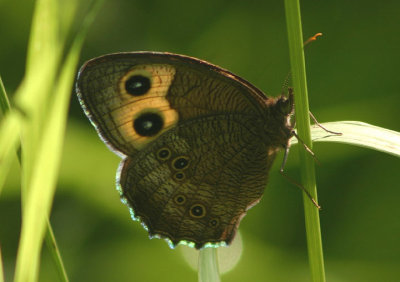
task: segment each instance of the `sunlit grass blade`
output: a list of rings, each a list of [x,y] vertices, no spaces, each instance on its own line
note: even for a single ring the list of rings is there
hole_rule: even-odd
[[[65,120],[67,105],[67,101],[59,91],[49,116],[49,121],[45,126],[42,138],[36,155],[35,166],[32,171],[32,176],[29,182],[29,191],[23,212],[23,222],[21,230],[21,237],[18,255],[15,280],[18,281],[35,281],[40,257],[40,250],[45,229],[46,223],[55,189],[57,174],[61,153],[62,137],[65,126]]]
[[[62,110],[60,118],[62,123],[61,124],[64,128],[60,131],[59,140],[60,147],[58,150],[61,156],[61,149],[64,137],[66,121],[68,100],[71,92],[76,68],[78,61],[80,52],[84,38],[91,23],[100,6],[102,1],[98,1],[98,5],[93,9],[89,15],[89,19],[85,21],[80,32],[76,37],[73,45],[68,56],[63,69],[59,83],[59,87],[55,92],[63,95],[59,95],[64,97],[64,101],[59,103],[62,108],[58,110]],[[47,219],[47,231],[45,237],[46,243],[56,263],[62,281],[69,281],[59,252],[51,226],[49,221]],[[56,113],[57,109],[55,109]]]
[[[76,70],[78,60],[81,47],[88,28],[103,1],[97,1],[94,8],[90,12],[73,43],[70,51],[60,71],[59,72],[60,52],[63,48],[51,48],[59,43],[65,43],[65,37],[69,28],[65,23],[63,36],[53,36],[58,28],[43,27],[41,22],[37,24],[36,20],[49,19],[45,24],[58,27],[60,23],[58,22],[56,1],[48,0],[39,0],[36,5],[32,34],[38,37],[31,36],[30,50],[28,58],[28,69],[43,71],[28,71],[20,91],[19,105],[26,116],[23,126],[24,130],[22,146],[24,151],[23,164],[30,167],[23,171],[24,187],[30,187],[23,192],[26,199],[23,203],[23,221],[15,275],[15,281],[33,281],[37,280],[40,257],[40,251],[47,222],[47,229],[46,240],[54,257],[63,281],[68,281],[55,241],[48,219],[56,184],[60,162],[65,130],[68,105]],[[43,57],[50,57],[48,65],[43,66],[37,58],[30,58],[30,56]],[[58,41],[42,43],[46,46],[41,50],[36,50],[32,46],[41,46],[40,41],[54,41]],[[37,106],[37,100],[43,101],[44,107]],[[42,28],[44,33],[48,32],[47,37],[36,30]],[[38,93],[37,90],[43,91],[48,93]],[[72,11],[76,11],[75,7],[70,7]],[[25,92],[29,90],[29,97]],[[57,73],[61,73],[57,79]],[[67,22],[72,23],[71,19]]]
[[[3,150],[0,151],[0,157],[2,161],[0,164],[0,193],[9,169],[10,168],[12,159],[16,152],[16,149],[19,145],[19,141],[18,137],[20,125],[21,121],[16,114],[11,115],[7,115],[8,122],[5,123],[5,127],[1,127],[0,132],[1,132],[0,137],[3,136],[0,141],[0,146]],[[67,275],[65,271],[61,257],[59,253],[57,244],[53,234],[51,226],[49,222],[47,221],[46,243],[49,248],[50,252],[53,256],[59,273],[61,273],[60,277],[62,281],[68,281]],[[2,269],[0,265],[0,277],[3,277]],[[10,138],[10,136],[15,136],[15,138]],[[5,110],[9,111],[9,107]],[[1,264],[1,256],[0,258],[0,262]]]
[[[44,125],[43,135],[39,144],[32,176],[29,187],[28,195],[23,213],[23,223],[21,231],[21,236],[20,247],[18,255],[15,280],[18,281],[34,281],[36,277],[41,245],[43,238],[46,225],[46,221],[49,213],[55,189],[62,149],[63,139],[66,123],[69,95],[71,92],[73,79],[78,56],[76,52],[70,54],[61,73],[60,79],[55,90],[56,96],[50,109],[47,121]]]
[[[20,146],[19,140],[20,126],[22,119],[18,114],[18,112],[10,112],[10,106],[3,86],[0,95],[0,99],[2,102],[2,109],[4,113],[8,113],[4,127],[1,128],[0,138],[1,138],[0,142],[2,150],[0,152],[0,159],[4,161],[0,163],[0,192],[3,185],[15,153],[16,153],[16,148]],[[67,275],[65,271],[61,257],[59,253],[57,244],[54,236],[52,230],[50,223],[47,221],[46,243],[48,247],[51,254],[52,254],[58,270],[60,274],[61,281],[68,281]],[[18,155],[20,163],[21,162],[20,155]]]
[[[55,100],[54,108],[50,116],[54,124],[50,125],[51,131],[51,136],[44,136],[44,138],[48,138],[51,145],[54,145],[53,149],[53,153],[56,157],[54,160],[52,168],[54,173],[54,177],[52,185],[55,191],[56,180],[58,175],[58,167],[60,163],[66,123],[68,106],[76,69],[85,31],[83,29],[81,33],[76,39],[63,67],[55,92],[59,95],[59,99]],[[47,245],[49,247],[57,266],[62,281],[69,281],[60,255],[50,223],[47,218],[50,211],[52,196],[50,198],[49,209],[46,213],[46,217],[47,231],[45,236]],[[57,131],[53,130],[57,127]],[[52,147],[44,147],[50,149]]]
[[[16,112],[10,113],[10,103],[1,78],[0,76],[0,195],[12,162],[16,153],[16,149],[19,145],[19,139],[21,118]]]
[[[298,0],[285,0],[285,6],[288,35],[291,66],[295,96],[296,123],[299,136],[308,147],[312,149],[312,143],[311,139],[307,87],[304,55],[303,48],[303,39],[301,22],[300,5]],[[325,281],[325,274],[321,234],[320,228],[319,211],[310,200],[304,192],[303,195],[308,254],[312,281],[319,282]],[[314,160],[308,152],[303,147],[299,146],[301,182],[303,186],[315,200],[318,200],[317,195]]]
[[[218,268],[217,255],[217,249],[215,248],[203,248],[203,249],[199,251],[198,270],[198,281],[201,282],[218,282],[220,281]]]
[[[50,123],[48,116],[51,102],[49,98],[54,86],[56,74],[58,73],[58,64],[62,51],[62,47],[59,43],[58,31],[59,27],[57,15],[58,11],[57,1],[47,0],[38,0],[35,6],[29,43],[25,77],[16,94],[16,105],[24,117],[21,124],[22,160],[22,176],[21,180],[22,210],[23,217],[14,280],[19,281],[37,281],[40,258],[40,253],[45,225],[48,214],[49,206],[48,202],[54,192],[51,186],[52,175],[51,170],[51,163],[47,163],[43,146],[47,144],[45,134],[51,129],[45,128],[45,122]],[[50,169],[49,175],[44,176],[40,175],[41,170]],[[54,158],[53,152],[49,151],[48,159]],[[37,193],[38,186],[43,188]]]
[[[0,121],[1,121],[5,114],[5,113],[9,111],[10,107],[9,99],[8,99],[3,82],[0,75]]]
[[[16,114],[12,115],[10,113],[10,103],[0,76],[0,195],[8,173],[15,155],[16,149],[19,143],[20,123],[19,117]]]
[[[1,245],[0,248],[0,282],[4,282],[4,275],[3,264],[2,260]]]
[[[8,173],[14,158],[15,158],[17,149],[19,144],[20,128],[21,121],[19,116],[16,114],[8,114],[0,123],[0,195]]]
[[[26,78],[31,78],[33,74],[37,72],[39,66],[45,62],[56,59],[58,55],[62,55],[62,46],[59,45],[59,30],[60,24],[58,20],[58,2],[51,0],[38,0],[36,3],[33,16],[28,48],[27,52],[26,71]],[[49,77],[49,81],[53,82],[53,78],[56,76],[56,72]],[[37,96],[41,97],[48,95],[48,93],[44,93]]]
[[[356,121],[338,121],[334,122],[328,122],[322,124],[324,127],[332,131],[341,133],[343,135],[336,135],[328,133],[323,129],[317,125],[313,125],[311,129],[313,142],[333,142],[349,144],[357,146],[369,148],[400,157],[400,132],[395,131],[379,127],[362,122]],[[298,140],[292,139],[292,143],[297,143]]]
[[[50,98],[54,85],[63,46],[59,44],[59,38],[58,33],[59,27],[58,16],[58,2],[51,0],[38,0],[35,6],[29,42],[25,76],[15,96],[15,103],[17,108],[24,116],[21,135],[22,151],[21,160],[23,164],[21,181],[22,185],[22,208],[25,208],[24,202],[26,198],[32,175],[32,171],[36,162],[39,143],[43,132],[43,125],[49,109]]]

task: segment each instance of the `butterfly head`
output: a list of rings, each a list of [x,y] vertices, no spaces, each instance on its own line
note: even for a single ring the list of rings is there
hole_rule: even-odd
[[[270,99],[267,102],[269,110],[268,115],[264,127],[265,137],[267,142],[274,147],[279,148],[285,148],[288,144],[289,140],[292,136],[292,133],[294,125],[291,118],[294,112],[294,104],[293,93],[292,89],[289,89],[289,93],[287,97],[283,95],[276,98]]]

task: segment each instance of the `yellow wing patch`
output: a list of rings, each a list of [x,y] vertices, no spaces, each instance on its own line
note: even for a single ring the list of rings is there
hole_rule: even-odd
[[[175,68],[168,65],[137,65],[128,71],[120,80],[118,84],[119,95],[118,104],[110,113],[112,119],[116,126],[112,131],[118,131],[125,142],[128,142],[137,149],[140,149],[148,143],[155,139],[162,133],[175,125],[178,120],[178,114],[176,110],[172,109],[166,97],[167,93],[175,75]],[[160,116],[162,123],[162,127],[157,133],[151,136],[145,136],[136,130],[133,124],[135,120],[147,113],[153,113]],[[134,76],[141,76],[150,79],[150,86],[148,90],[145,94],[136,96],[129,93],[126,88],[126,81]]]

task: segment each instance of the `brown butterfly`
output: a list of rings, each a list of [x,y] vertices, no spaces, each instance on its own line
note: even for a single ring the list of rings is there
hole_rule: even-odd
[[[117,173],[118,189],[122,200],[129,208],[133,219],[142,221],[151,236],[166,238],[172,248],[180,243],[198,248],[225,245],[232,241],[241,220],[249,209],[260,201],[267,182],[269,171],[277,152],[289,147],[289,140],[293,135],[293,127],[290,118],[293,112],[293,95],[268,98],[258,89],[245,80],[219,67],[198,59],[176,54],[149,52],[132,52],[106,55],[86,62],[79,71],[77,83],[77,92],[82,107],[103,140],[109,148],[123,158]]]

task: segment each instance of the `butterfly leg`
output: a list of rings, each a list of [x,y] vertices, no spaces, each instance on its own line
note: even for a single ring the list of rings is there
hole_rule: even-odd
[[[322,164],[320,162],[313,151],[309,148],[297,134],[294,130],[292,133],[298,141],[298,142],[302,144],[302,145],[309,154],[314,158],[315,161],[318,165]]]
[[[336,132],[329,130],[319,123],[315,117],[310,111],[309,113],[310,117],[311,117],[316,125],[325,131],[332,134],[337,135],[342,135],[342,133],[338,132]]]
[[[287,179],[290,182],[301,189],[307,196],[318,209],[321,210],[321,207],[308,191],[299,183],[292,178],[287,175],[284,171],[284,167],[286,163],[289,152],[289,146],[286,146],[283,160],[281,165],[280,170],[281,175]],[[311,154],[314,155],[314,153],[307,147],[306,147]]]

